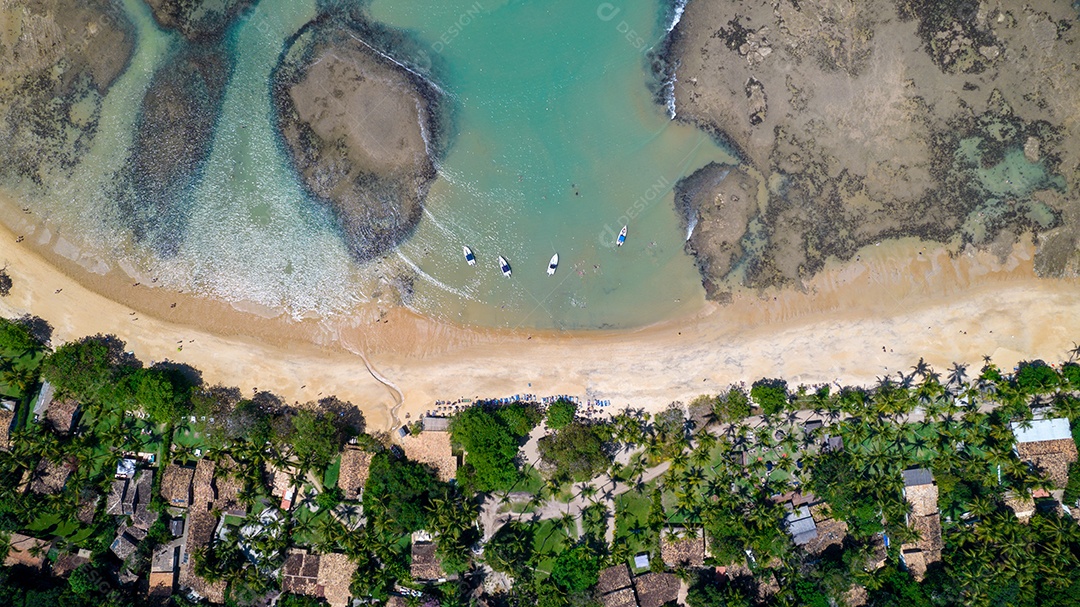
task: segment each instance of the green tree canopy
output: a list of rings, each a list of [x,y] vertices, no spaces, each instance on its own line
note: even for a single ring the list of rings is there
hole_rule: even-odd
[[[0,354],[12,358],[20,356],[26,353],[40,349],[42,345],[36,340],[27,326],[22,323],[0,318]]]
[[[494,570],[516,577],[521,577],[530,571],[528,564],[533,552],[534,530],[532,526],[516,521],[511,521],[502,527],[485,546],[484,559]]]
[[[395,533],[402,534],[422,529],[428,524],[427,516],[433,497],[439,495],[441,485],[429,468],[418,463],[405,459],[393,460],[387,451],[373,455],[369,470],[369,476],[363,496],[364,511],[369,518],[379,521],[385,528]]]
[[[687,600],[690,607],[748,607],[753,604],[742,587],[726,580],[719,579],[712,571],[706,570],[698,574],[688,589]]]
[[[1042,360],[1020,362],[1017,372],[1014,377],[1014,381],[1017,387],[1026,394],[1037,394],[1052,391],[1059,383],[1059,377],[1056,371]]]
[[[575,418],[577,409],[577,405],[571,401],[560,399],[549,406],[547,414],[547,425],[550,430],[559,430],[573,422]]]
[[[608,447],[600,431],[596,428],[576,420],[553,434],[541,438],[537,444],[541,458],[554,470],[553,477],[580,482],[589,480],[607,467],[609,460]]]
[[[52,354],[45,359],[42,368],[42,377],[62,391],[84,401],[91,400],[99,403],[106,395],[106,389],[112,384],[114,367],[119,364],[119,356],[116,349],[105,336],[99,335],[62,345]]]
[[[859,469],[848,450],[825,452],[815,459],[811,468],[811,476],[806,486],[814,495],[827,501],[837,519],[848,521],[853,538],[866,539],[883,530],[881,519],[881,509],[871,492],[864,491],[860,483],[854,482],[854,473]]]
[[[450,427],[451,436],[454,442],[462,446],[467,452],[465,463],[458,471],[458,482],[466,491],[485,492],[510,489],[521,476],[515,460],[518,452],[518,443],[520,436],[515,434],[499,415],[483,407],[472,407],[455,416]],[[525,424],[520,424],[517,429],[523,429]]]
[[[189,400],[190,388],[182,376],[169,370],[152,368],[134,370],[125,378],[122,389],[117,392],[124,394],[127,407],[140,408],[146,412],[153,421],[164,424],[178,422],[182,416],[189,414],[191,409]]]
[[[280,596],[276,603],[278,607],[326,607],[327,603],[323,600],[318,599],[310,596],[285,593]]]
[[[349,428],[343,428],[335,424],[335,416],[329,412],[301,409],[292,418],[293,431],[289,439],[292,448],[297,457],[306,468],[316,470],[324,470],[333,458],[351,437]]]
[[[773,379],[763,378],[753,383],[750,393],[752,398],[762,409],[765,414],[774,415],[783,411],[787,405],[788,393],[787,381],[780,379]]]
[[[1073,362],[1068,362],[1061,366],[1061,377],[1074,389],[1080,389],[1080,364]]]
[[[554,582],[568,593],[583,593],[597,583],[600,566],[600,558],[595,550],[583,544],[580,544],[569,550],[565,550],[558,555],[552,568],[551,576]]]
[[[537,405],[530,403],[513,403],[495,408],[495,414],[516,438],[523,438],[533,430],[543,417]]]
[[[713,412],[717,422],[722,423],[732,423],[743,419],[749,416],[751,412],[751,406],[749,397],[744,389],[739,386],[731,386],[727,392],[721,395],[714,401]]]

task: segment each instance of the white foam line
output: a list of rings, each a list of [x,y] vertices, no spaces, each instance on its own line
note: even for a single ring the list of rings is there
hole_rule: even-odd
[[[688,0],[678,0],[674,7],[674,12],[672,20],[667,29],[667,32],[671,32],[679,23],[684,12]]]
[[[464,292],[454,288],[438,280],[425,272],[410,259],[401,252],[400,248],[394,250],[396,255],[409,266],[422,278],[428,282],[443,290],[456,295],[464,299],[475,301],[479,301],[470,295]]]
[[[390,61],[396,65],[415,75],[431,85],[442,95],[454,97],[448,94],[439,84],[430,78],[408,66],[376,48],[354,34],[350,33],[350,37],[359,42],[380,56]]]
[[[439,231],[443,232],[452,241],[462,239],[458,232],[462,230],[455,225],[453,229],[446,226],[436,219],[434,214],[427,208],[423,208],[423,213]]]

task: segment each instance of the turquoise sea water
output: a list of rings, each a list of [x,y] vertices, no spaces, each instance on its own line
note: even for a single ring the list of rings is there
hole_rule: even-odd
[[[97,142],[72,181],[52,186],[65,194],[43,201],[58,227],[83,234],[81,245],[126,260],[120,265],[160,279],[161,284],[238,302],[251,302],[296,315],[341,313],[379,290],[387,276],[413,275],[410,306],[422,313],[450,321],[502,327],[587,328],[640,326],[698,306],[704,296],[693,260],[682,251],[687,234],[673,208],[672,189],[677,180],[709,162],[733,160],[698,130],[673,122],[648,89],[648,51],[661,41],[672,15],[657,0],[619,3],[505,0],[372,1],[371,19],[408,32],[427,56],[409,58],[445,92],[452,108],[454,133],[416,234],[385,260],[359,265],[351,262],[328,214],[304,197],[273,133],[268,78],[286,39],[316,14],[314,0],[263,0],[231,30],[230,45],[236,64],[179,254],[165,262],[120,236],[107,182],[131,141],[135,110],[155,68],[168,60],[180,40],[157,29],[140,1],[125,0],[125,9],[139,27],[137,56],[106,99]],[[512,279],[500,275],[496,256],[505,255],[514,269]],[[557,275],[547,277],[545,264],[555,251],[562,260]],[[477,267],[467,267],[460,251],[466,243],[478,256]],[[625,247],[612,246],[623,223],[630,227]]]

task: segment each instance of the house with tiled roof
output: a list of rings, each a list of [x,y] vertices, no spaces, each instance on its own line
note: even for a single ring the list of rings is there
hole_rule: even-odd
[[[148,575],[148,584],[147,595],[153,604],[164,604],[172,596],[174,591],[175,575],[171,572],[152,572]]]
[[[297,470],[290,466],[287,466],[283,469],[270,464],[268,472],[270,478],[271,496],[279,499],[279,507],[283,510],[287,511],[291,509],[295,498]]]
[[[811,555],[819,555],[832,546],[842,546],[844,540],[848,534],[848,524],[844,521],[831,518],[827,507],[822,502],[808,507],[816,529],[816,536],[803,544],[802,548]]]
[[[281,586],[283,592],[294,594],[321,597],[321,592],[318,588],[318,574],[320,558],[318,554],[309,554],[306,550],[296,549],[287,556],[281,570]]]
[[[171,507],[187,508],[191,502],[192,483],[195,472],[194,468],[170,464],[163,469],[160,490],[162,499]]]
[[[8,567],[19,565],[36,569],[41,569],[50,547],[50,542],[17,533],[12,533],[8,545],[8,551],[3,564]]]
[[[1034,420],[1030,422],[1010,424],[1016,439],[1015,452],[1020,459],[1048,478],[1052,486],[1048,489],[1062,490],[1068,482],[1068,465],[1078,460],[1078,452],[1072,436],[1069,420],[1064,418]],[[1060,495],[1054,496],[1060,500]]]
[[[634,578],[634,588],[637,598],[637,602],[640,607],[660,607],[665,604],[677,600],[680,589],[680,581],[674,574],[666,573],[648,573]]]
[[[346,555],[337,553],[311,554],[301,549],[294,549],[287,557],[281,569],[282,592],[309,596],[325,599],[331,607],[344,607],[349,604],[350,594],[349,588],[356,566]]]
[[[125,560],[137,550],[137,545],[136,541],[125,533],[119,533],[110,546],[110,550],[121,560]]]
[[[190,561],[181,566],[179,576],[179,584],[181,588],[185,588],[198,597],[204,598],[210,602],[220,604],[225,602],[225,593],[227,586],[227,582],[223,580],[217,582],[211,583],[195,575],[192,569],[193,565]]]
[[[52,495],[59,494],[63,489],[71,472],[71,468],[63,462],[53,462],[46,458],[42,458],[33,473],[29,491],[41,495]]]
[[[660,538],[660,549],[662,560],[668,567],[673,569],[682,567],[697,568],[703,567],[706,554],[706,550],[704,534],[691,529],[687,529],[683,527],[668,527],[662,531]]]
[[[56,432],[62,434],[69,434],[74,427],[80,404],[78,401],[72,398],[66,398],[62,399],[55,399],[50,402],[45,410],[44,423]]]
[[[594,593],[597,599],[603,607],[637,607],[636,595],[632,587],[628,567],[624,562],[600,571]]]
[[[401,439],[401,446],[407,458],[413,461],[426,464],[434,469],[440,481],[449,482],[455,478],[458,465],[457,457],[453,454],[449,432],[429,432],[425,431],[416,436],[407,435]]]
[[[211,544],[219,521],[213,514],[215,493],[214,486],[214,473],[216,466],[213,461],[207,458],[203,458],[198,461],[193,474],[191,500],[188,513],[186,542],[180,560],[179,584],[183,588],[189,589],[197,595],[218,603],[224,602],[225,582],[209,583],[196,576],[193,571],[193,551],[207,547]]]
[[[133,525],[141,529],[146,530],[157,520],[158,513],[149,509],[152,497],[153,477],[153,470],[143,470],[138,473],[134,483],[135,503],[132,515]]]
[[[123,514],[122,509],[125,497],[128,490],[129,479],[117,479],[112,482],[110,491],[106,499],[106,514],[119,516]]]
[[[624,562],[620,564],[601,570],[598,575],[598,580],[595,590],[598,594],[603,594],[630,587],[631,581],[628,568]]]
[[[346,607],[349,603],[350,595],[350,587],[353,575],[357,568],[356,564],[349,559],[347,555],[338,553],[329,553],[320,555],[318,578],[318,584],[322,589],[322,596],[331,607]]]
[[[80,497],[76,513],[76,519],[81,523],[88,525],[92,524],[96,515],[97,509],[101,496],[95,492],[86,492]]]
[[[14,412],[5,408],[6,409],[0,409],[0,451],[6,451],[10,449],[10,433],[14,420]]]
[[[363,488],[367,481],[372,454],[356,447],[350,446],[342,450],[340,469],[337,484],[342,491],[346,500],[357,500],[361,498]]]
[[[639,607],[634,589],[630,587],[626,587],[600,596],[598,600],[603,607]]]
[[[412,579],[417,582],[436,582],[447,579],[446,574],[436,553],[436,544],[432,542],[421,542],[413,541],[411,549],[411,563],[410,570]]]
[[[910,469],[902,472],[904,485],[903,490],[905,499],[911,506],[911,511],[907,518],[907,524],[917,535],[917,541],[901,544],[901,559],[914,578],[920,582],[925,575],[928,566],[941,560],[943,546],[940,516],[938,509],[938,488],[934,483],[932,473],[926,469]]]
[[[82,565],[90,562],[88,550],[79,550],[78,553],[68,553],[60,554],[53,563],[51,568],[53,576],[60,577],[66,577],[73,571]]]
[[[868,557],[866,571],[876,571],[884,566],[888,557],[888,548],[885,544],[885,540],[883,534],[877,532],[868,542],[866,548]]]
[[[247,508],[240,499],[240,494],[243,489],[243,483],[237,479],[235,474],[239,465],[230,457],[226,457],[219,465],[225,472],[216,474],[213,481],[214,493],[214,507],[220,510],[225,514],[243,517],[247,512]]]

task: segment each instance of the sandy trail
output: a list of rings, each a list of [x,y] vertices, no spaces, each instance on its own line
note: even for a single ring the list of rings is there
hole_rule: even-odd
[[[507,396],[519,393],[568,394],[611,400],[613,410],[628,406],[656,409],[724,388],[727,383],[782,376],[792,383],[869,383],[884,375],[906,370],[921,356],[941,371],[954,361],[979,365],[984,354],[1008,369],[1024,358],[1059,360],[1080,334],[1080,283],[1075,279],[1039,279],[1034,277],[1030,239],[1001,259],[987,253],[951,254],[909,241],[865,248],[855,262],[829,267],[798,290],[739,295],[727,306],[708,304],[696,315],[639,329],[614,332],[569,333],[462,328],[423,318],[402,309],[384,310],[364,308],[342,318],[296,321],[241,312],[224,304],[141,284],[116,269],[103,275],[87,272],[76,262],[55,253],[59,237],[18,239],[10,230],[0,228],[0,259],[15,282],[11,295],[0,300],[0,315],[13,316],[31,313],[48,320],[55,328],[54,344],[99,332],[116,334],[144,361],[170,360],[198,367],[206,381],[238,386],[248,395],[256,388],[276,392],[290,402],[308,402],[333,393],[362,407],[372,428],[390,428],[394,411],[403,422],[431,408],[435,400]]]

